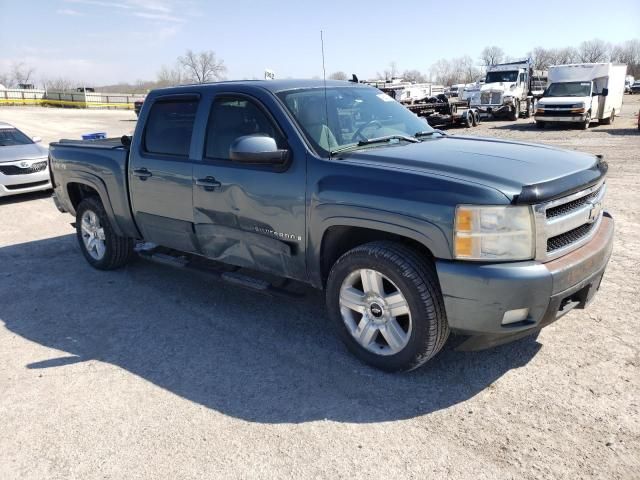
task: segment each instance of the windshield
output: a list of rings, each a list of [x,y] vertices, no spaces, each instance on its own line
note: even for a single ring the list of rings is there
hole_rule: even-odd
[[[286,90],[277,94],[294,117],[308,140],[322,156],[349,146],[364,145],[368,140],[391,136],[402,137],[412,137],[421,132],[432,132],[433,130],[424,119],[418,117],[386,94],[377,89],[368,87],[357,88],[351,87],[331,87],[326,89],[326,104],[324,88]],[[389,143],[370,143],[376,146],[385,146]],[[403,138],[396,138],[395,143],[401,142]]]
[[[488,72],[486,78],[485,83],[513,82],[516,82],[518,77],[518,71],[495,71],[491,72]]]
[[[10,146],[30,144],[34,143],[30,138],[20,131],[14,128],[0,128],[0,146]]]
[[[580,97],[589,96],[591,93],[591,82],[566,82],[564,83],[553,83],[549,86],[545,95],[547,97]]]

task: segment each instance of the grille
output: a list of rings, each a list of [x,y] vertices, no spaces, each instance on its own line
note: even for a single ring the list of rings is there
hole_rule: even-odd
[[[43,181],[13,185],[5,185],[5,189],[6,188],[10,190],[16,190],[30,188],[47,184],[49,180],[45,180]]]
[[[16,165],[10,165],[0,166],[0,172],[6,175],[22,175],[36,173],[45,170],[47,165],[47,161],[40,161],[42,162],[33,163],[30,167],[26,168],[22,168]]]
[[[501,102],[501,93],[499,92],[482,92],[481,95],[481,104],[500,104]]]
[[[577,242],[588,235],[597,223],[586,223],[574,229],[556,236],[552,237],[547,240],[547,252],[550,253]]]
[[[569,104],[562,105],[548,104],[544,104],[546,105],[541,105],[541,108],[547,109],[548,108],[557,109],[561,109],[578,108],[573,106],[575,105]]]
[[[546,218],[553,218],[567,214],[583,206],[590,200],[597,197],[601,193],[602,187],[599,188],[599,189],[585,196],[564,204],[554,207],[550,208],[546,210]]]

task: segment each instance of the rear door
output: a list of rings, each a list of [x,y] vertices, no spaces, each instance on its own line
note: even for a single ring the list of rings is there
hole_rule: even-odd
[[[195,164],[193,188],[195,233],[202,253],[208,257],[228,263],[298,279],[306,278],[305,255],[305,188],[306,158],[303,151],[294,151],[289,144],[283,130],[263,101],[274,103],[265,93],[262,100],[250,95],[237,93],[220,93],[213,99],[204,133],[204,143],[201,163]],[[275,138],[279,148],[289,148],[291,154],[287,166],[242,164],[230,160],[229,149],[238,137],[260,133]]]
[[[140,118],[145,126],[136,148],[132,149],[129,172],[129,182],[131,202],[135,219],[146,240],[161,245],[189,252],[196,250],[192,226],[193,222],[192,182],[194,161],[191,154],[192,133],[200,97],[193,94],[182,94],[156,98],[145,118]]]

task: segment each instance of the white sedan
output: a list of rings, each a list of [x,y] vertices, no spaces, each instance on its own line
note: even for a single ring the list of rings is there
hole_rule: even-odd
[[[52,188],[48,164],[48,149],[39,144],[39,138],[31,138],[16,128],[6,123],[0,122],[0,197],[43,190]]]

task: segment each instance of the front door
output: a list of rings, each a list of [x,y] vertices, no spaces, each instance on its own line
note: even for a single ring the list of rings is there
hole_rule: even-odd
[[[153,104],[146,118],[139,119],[146,122],[139,145],[131,151],[129,174],[129,181],[132,206],[135,219],[146,241],[188,252],[196,250],[192,225],[193,219],[192,184],[193,162],[190,158],[190,147],[193,128],[199,98],[192,95],[173,95],[165,98],[159,97]]]
[[[193,215],[196,234],[201,252],[208,257],[228,263],[298,279],[306,279],[305,254],[305,182],[306,162],[303,154],[291,155],[286,166],[241,164],[230,160],[229,149],[238,137],[255,134],[267,135],[275,139],[279,148],[288,148],[284,134],[264,105],[255,98],[238,94],[225,94],[216,96],[212,104],[205,135],[205,144],[201,162],[194,165],[193,199],[194,203]]]

